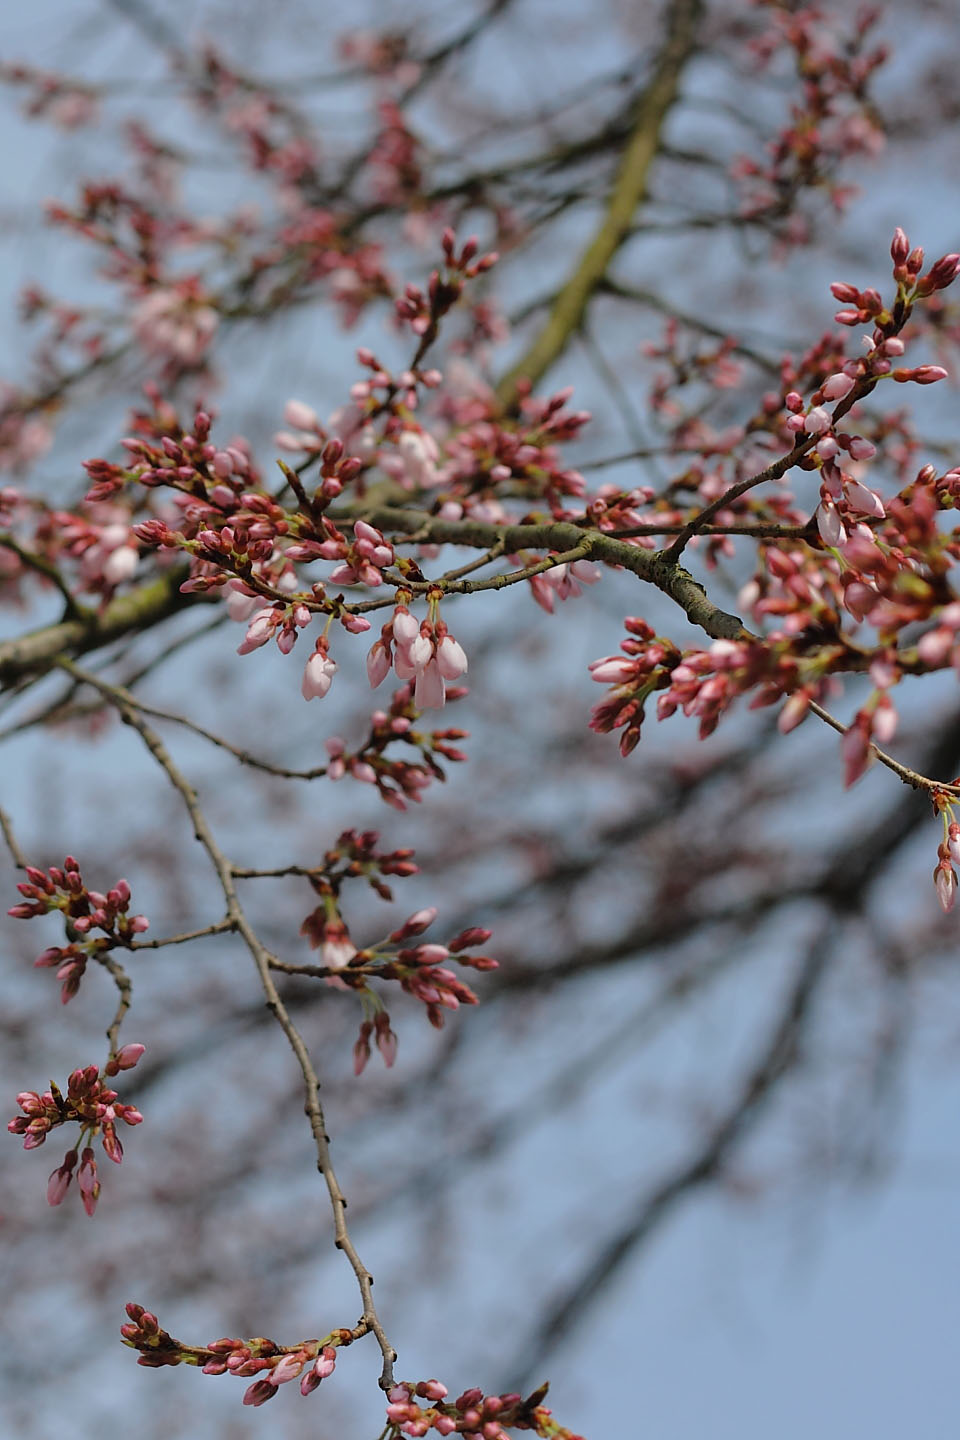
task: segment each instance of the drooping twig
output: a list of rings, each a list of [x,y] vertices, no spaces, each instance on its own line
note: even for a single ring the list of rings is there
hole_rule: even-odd
[[[313,1135],[318,1167],[324,1179],[333,1212],[336,1247],[345,1253],[357,1279],[363,1305],[363,1322],[377,1338],[383,1360],[380,1384],[385,1390],[393,1386],[393,1364],[396,1356],[377,1313],[372,1296],[373,1278],[357,1253],[347,1227],[345,1199],[332,1164],[323,1111],[319,1095],[320,1083],[306,1046],[277,989],[270,969],[273,957],[260,940],[247,917],[237,894],[233,867],[221,849],[210,828],[193,787],[173,761],[162,740],[120,690],[62,658],[57,663],[79,681],[96,689],[116,708],[122,720],[135,730],[184,802],[196,837],[211,862],[224,896],[227,914],[244,942],[256,967],[266,999],[267,1008],[277,1021],[293,1051],[302,1074],[305,1092],[304,1106]]]

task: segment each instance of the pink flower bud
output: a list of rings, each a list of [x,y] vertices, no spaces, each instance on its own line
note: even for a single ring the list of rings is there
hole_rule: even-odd
[[[128,1070],[135,1067],[145,1052],[145,1045],[135,1042],[126,1044],[117,1051],[114,1060],[119,1070]]]
[[[876,448],[873,443],[863,437],[855,436],[850,438],[848,446],[848,451],[852,458],[858,461],[864,461],[873,458],[876,453]]]
[[[922,635],[917,643],[918,654],[925,664],[932,666],[941,666],[949,655],[954,643],[954,635],[948,628],[938,627]]]
[[[934,882],[938,899],[944,911],[948,913],[953,909],[957,888],[957,878],[956,873],[946,861],[940,861],[934,872]]]
[[[910,251],[909,241],[903,229],[898,226],[894,232],[890,250],[891,256],[894,261],[895,265],[902,266],[905,262]]]
[[[451,635],[447,635],[441,640],[437,650],[437,662],[440,673],[445,681],[454,681],[467,672],[468,664],[466,655],[459,643]]]
[[[822,387],[822,393],[827,400],[840,400],[846,397],[854,387],[855,383],[851,377],[841,372],[830,376]]]
[[[788,733],[798,726],[806,717],[809,711],[810,697],[805,691],[798,691],[789,697],[780,712],[778,719],[778,730],[784,734]]]
[[[278,1392],[277,1387],[266,1377],[256,1381],[248,1388],[243,1397],[242,1404],[258,1407],[274,1397]]]
[[[816,512],[818,530],[821,538],[826,545],[835,548],[842,544],[846,538],[846,532],[836,506],[827,501],[822,501]]]
[[[449,951],[446,946],[434,943],[427,943],[418,947],[416,953],[418,963],[432,966],[440,964],[449,957]]]
[[[809,434],[822,434],[829,430],[832,424],[832,418],[827,410],[820,405],[811,409],[804,419],[804,429]]]
[[[414,703],[418,709],[443,708],[445,701],[445,684],[436,661],[433,660],[417,673],[414,696]]]
[[[851,508],[861,514],[872,516],[876,518],[885,518],[885,509],[880,498],[874,491],[854,480],[847,480],[845,484],[846,497]]]
[[[313,409],[299,400],[291,399],[286,404],[283,412],[284,420],[298,430],[311,431],[318,427],[318,417]]]
[[[859,779],[868,767],[872,757],[870,750],[868,727],[860,723],[856,721],[846,730],[841,743],[841,751],[845,767],[845,786],[849,788]]]
[[[390,672],[391,660],[390,653],[383,640],[378,640],[368,653],[366,665],[369,682],[372,688],[377,688]]]
[[[328,692],[338,668],[335,662],[321,651],[315,651],[309,658],[305,667],[301,688],[302,695],[308,701],[314,698],[323,698]]]

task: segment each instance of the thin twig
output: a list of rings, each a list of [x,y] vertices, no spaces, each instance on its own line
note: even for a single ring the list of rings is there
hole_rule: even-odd
[[[5,810],[0,806],[0,830],[16,867],[25,870],[28,863],[15,837],[10,819]]]
[[[123,721],[135,730],[182,799],[193,826],[195,836],[208,855],[223,892],[228,916],[232,919],[255,964],[266,999],[267,1008],[276,1019],[294,1053],[304,1081],[305,1107],[313,1135],[318,1168],[324,1179],[333,1212],[336,1247],[345,1253],[357,1280],[363,1304],[363,1320],[376,1337],[383,1361],[380,1383],[385,1391],[393,1386],[393,1365],[396,1355],[379,1318],[372,1297],[373,1278],[357,1254],[346,1224],[346,1201],[333,1168],[319,1091],[319,1080],[304,1041],[281,998],[271,974],[272,956],[259,938],[244,911],[237,894],[233,867],[216,841],[193,787],[175,764],[164,743],[122,691],[62,657],[56,662],[77,680],[96,689],[115,706]]]
[[[950,784],[931,779],[902,764],[874,744],[870,744],[869,749],[878,761],[893,772],[906,784],[915,789],[924,790],[932,794],[941,794],[952,799],[960,799],[960,785]],[[841,735],[846,734],[849,728],[819,704],[811,701],[809,707],[812,712]]]
[[[183,932],[175,935],[148,940],[132,941],[129,948],[135,950],[156,949],[172,945],[185,943],[193,940],[236,930],[237,926],[234,918],[228,916],[221,920],[193,931]]]

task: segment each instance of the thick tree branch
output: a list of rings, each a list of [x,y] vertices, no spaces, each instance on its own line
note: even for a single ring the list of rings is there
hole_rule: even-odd
[[[661,145],[663,126],[678,93],[680,76],[696,45],[703,11],[702,0],[673,0],[666,9],[667,34],[650,79],[636,102],[631,131],[607,204],[603,222],[551,306],[548,320],[529,348],[500,381],[496,394],[505,408],[512,408],[518,397],[517,381],[525,377],[535,386],[555,363],[581,325],[589,300],[601,282],[614,255],[629,236],[636,210],[646,191],[651,167]]]

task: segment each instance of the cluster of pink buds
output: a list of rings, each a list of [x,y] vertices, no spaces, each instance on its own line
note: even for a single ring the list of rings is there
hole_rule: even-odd
[[[399,678],[414,681],[414,704],[417,709],[442,708],[446,698],[446,685],[461,678],[468,669],[467,656],[441,619],[425,620],[419,624],[406,607],[400,604],[395,610],[391,621],[386,625],[368,655],[367,667],[370,683],[375,688],[385,679],[392,665]]]
[[[877,659],[871,667],[871,675],[877,687],[868,701],[858,712],[842,738],[841,750],[845,771],[845,784],[848,788],[859,779],[873,761],[875,753],[873,745],[886,745],[894,738],[899,718],[887,690],[900,678],[894,667]]]
[[[398,1039],[390,1024],[389,1012],[381,1008],[376,1013],[372,1019],[365,1019],[361,1024],[358,1036],[353,1048],[353,1067],[355,1076],[359,1076],[365,1068],[371,1054],[370,1039],[371,1035],[375,1035],[375,1043],[387,1068],[391,1068],[395,1062],[398,1044]]]
[[[283,412],[284,420],[292,427],[293,431],[280,431],[275,434],[274,441],[280,448],[310,454],[320,453],[324,445],[325,437],[316,412],[304,402],[296,399],[290,399],[286,404]]]
[[[645,701],[653,691],[658,691],[657,718],[663,720],[680,708],[686,716],[698,716],[700,739],[711,734],[733,699],[756,687],[751,709],[769,705],[796,691],[800,699],[791,699],[783,713],[782,731],[792,728],[803,719],[811,700],[820,698],[828,679],[821,675],[804,684],[797,658],[791,653],[789,640],[782,634],[771,635],[766,643],[718,639],[706,650],[691,650],[680,653],[670,641],[654,636],[651,627],[638,618],[628,617],[624,623],[633,638],[620,643],[627,656],[607,656],[590,664],[592,678],[601,683],[613,683],[614,689],[591,713],[590,727],[601,734],[625,726],[620,753],[627,754],[637,745]],[[879,714],[888,701],[874,702],[874,712]],[[884,720],[871,719],[882,728]]]
[[[257,610],[249,624],[244,639],[237,648],[237,654],[245,655],[254,652],[274,638],[282,654],[289,654],[295,644],[298,631],[311,623],[312,611],[304,603],[294,603],[289,606],[269,605]]]
[[[387,1419],[389,1423],[388,1433],[392,1440],[399,1436],[423,1437],[431,1430],[442,1436],[461,1435],[466,1440],[510,1440],[510,1430],[531,1431],[547,1440],[584,1440],[553,1420],[551,1413],[542,1403],[548,1388],[544,1385],[525,1400],[516,1392],[499,1395],[485,1395],[479,1387],[466,1390],[452,1402],[446,1402],[447,1388],[436,1379],[415,1383],[404,1382],[394,1386],[388,1393]]]
[[[948,287],[960,272],[960,254],[952,253],[939,258],[926,274],[921,274],[924,262],[924,252],[922,247],[911,248],[909,240],[902,228],[896,227],[891,245],[891,256],[894,262],[893,276],[909,298],[926,297],[938,290]]]
[[[336,585],[352,585],[361,583],[373,588],[383,583],[382,568],[394,562],[394,549],[380,531],[361,519],[354,523],[352,544],[342,539],[339,551],[342,560],[331,573],[328,583]],[[336,558],[325,550],[325,558]],[[328,549],[332,548],[328,541]]]
[[[52,867],[48,873],[28,865],[25,869],[29,879],[16,887],[28,899],[7,911],[14,918],[29,918],[54,911],[63,914],[69,942],[66,946],[49,946],[33,962],[39,968],[56,968],[61,985],[61,1001],[65,1004],[77,994],[89,960],[102,955],[116,946],[131,947],[137,935],[148,929],[150,923],[144,915],[128,915],[131,893],[128,883],[121,878],[106,894],[86,889],[77,862],[73,857],[67,857],[63,869]],[[95,930],[104,932],[96,937],[88,933]]]
[[[766,5],[770,29],[747,42],[762,64],[784,51],[790,56],[803,85],[785,128],[766,145],[762,161],[742,156],[733,168],[734,177],[747,184],[742,213],[775,226],[782,243],[804,243],[809,238],[809,227],[796,202],[804,190],[820,193],[827,189],[834,208],[841,212],[851,192],[832,177],[845,158],[860,154],[875,155],[885,143],[868,82],[887,56],[886,46],[867,47],[867,38],[881,11],[875,6],[860,6],[849,32],[832,13],[828,26],[822,10],[812,5],[796,6]]]
[[[433,923],[437,912],[432,906],[411,914],[406,922],[389,936],[389,943],[401,947],[375,971],[382,979],[398,979],[403,989],[426,1006],[428,1020],[436,1028],[443,1028],[445,1010],[455,1011],[462,1004],[477,1004],[477,995],[444,964],[453,957],[459,964],[481,972],[496,969],[499,963],[487,955],[469,955],[462,952],[486,943],[492,932],[484,927],[473,926],[461,932],[444,945],[432,941],[408,947],[404,942],[421,934]]]
[[[589,411],[566,408],[574,390],[569,386],[545,398],[531,396],[527,383],[519,382],[520,416],[504,418],[492,394],[449,397],[446,408],[453,427],[444,442],[445,463],[439,467],[439,452],[432,448],[418,475],[412,463],[408,465],[407,483],[423,485],[442,485],[450,498],[438,512],[443,518],[456,519],[467,513],[493,521],[505,518],[500,501],[504,491],[544,496],[557,516],[563,511],[562,496],[583,496],[587,487],[582,473],[566,467],[561,446],[576,439],[591,417]],[[396,442],[402,452],[410,439],[406,432]],[[424,434],[421,440],[427,444],[431,438]]]
[[[80,1154],[80,1145],[99,1134],[104,1151],[111,1160],[119,1164],[124,1153],[116,1129],[117,1120],[134,1127],[144,1119],[138,1109],[118,1101],[117,1092],[107,1087],[97,1065],[90,1065],[70,1073],[65,1096],[53,1082],[47,1092],[21,1092],[16,1098],[22,1114],[8,1122],[8,1132],[24,1136],[24,1149],[35,1149],[44,1143],[51,1130],[67,1123],[80,1125],[80,1137],[76,1146],[67,1153],[62,1164],[50,1175],[46,1197],[50,1205],[59,1205],[67,1194],[79,1158],[78,1186],[86,1213],[93,1216],[100,1191],[94,1152],[88,1143]],[[143,1045],[129,1044],[114,1052],[102,1075],[112,1075],[135,1066],[144,1052]]]
[[[313,1392],[335,1369],[338,1347],[349,1346],[360,1334],[343,1327],[320,1339],[308,1340],[294,1346],[282,1347],[266,1337],[243,1339],[224,1337],[204,1346],[189,1346],[177,1340],[160,1327],[157,1316],[138,1304],[128,1303],[125,1308],[129,1318],[120,1331],[124,1344],[139,1351],[138,1364],[152,1369],[183,1364],[199,1367],[206,1375],[230,1374],[245,1379],[256,1377],[244,1394],[243,1404],[257,1407],[274,1397],[281,1385],[299,1377],[301,1393],[305,1396]]]
[[[461,1004],[477,1004],[476,994],[444,963],[452,959],[461,965],[481,972],[497,968],[498,962],[490,956],[463,953],[487,942],[492,932],[480,926],[469,927],[444,944],[429,942],[412,945],[404,943],[422,934],[435,920],[437,911],[433,906],[416,911],[384,942],[359,951],[354,944],[340,914],[335,889],[339,877],[331,881],[315,876],[310,883],[324,896],[320,905],[305,918],[300,930],[313,947],[321,950],[327,981],[337,989],[360,991],[365,1013],[353,1054],[355,1074],[360,1075],[371,1055],[371,1036],[389,1068],[395,1061],[398,1039],[391,1029],[389,1016],[368,982],[373,979],[398,981],[402,989],[425,1005],[430,1024],[441,1029],[445,1010],[457,1010]]]
[[[592,709],[589,725],[596,733],[609,733],[614,729],[624,728],[620,744],[621,755],[629,755],[639,741],[646,700],[653,691],[669,683],[670,672],[681,657],[671,641],[656,637],[652,628],[640,617],[626,617],[624,622],[629,638],[620,643],[625,655],[602,657],[589,665],[593,681],[614,686],[608,696]]]
[[[414,704],[412,686],[406,684],[394,692],[389,712],[379,709],[371,712],[371,733],[358,751],[350,753],[341,737],[334,736],[324,742],[330,759],[327,769],[327,777],[335,782],[349,775],[362,782],[375,785],[383,801],[394,809],[405,811],[409,802],[420,803],[424,792],[434,779],[444,780],[445,773],[437,757],[454,762],[466,761],[465,751],[450,742],[467,739],[469,732],[455,726],[426,732],[415,727],[417,710]],[[386,750],[395,742],[404,742],[420,751],[421,764],[388,755]],[[452,702],[468,694],[465,687],[445,688],[445,699]]]
[[[475,236],[468,238],[457,255],[454,230],[446,229],[442,237],[444,271],[435,270],[430,277],[426,296],[417,286],[411,284],[406,286],[402,297],[394,303],[398,319],[409,324],[415,334],[425,337],[434,332],[439,321],[452,307],[460,297],[465,280],[474,278],[492,268],[499,258],[495,251],[476,258],[480,246]]]
[[[33,866],[26,866],[28,881],[18,883],[17,888],[26,899],[7,911],[14,918],[32,918],[55,910],[60,911],[72,929],[82,934],[98,928],[115,943],[129,946],[136,935],[148,930],[149,922],[144,915],[128,915],[131,893],[127,880],[121,879],[105,894],[87,889],[82,879],[78,862],[71,856],[67,856],[62,869],[54,866],[47,873]]]
[[[529,583],[535,602],[550,615],[554,612],[555,602],[578,596],[582,593],[582,585],[594,585],[602,578],[600,569],[587,560],[579,560],[571,563],[560,564],[530,578]]]
[[[71,78],[20,63],[3,63],[0,67],[0,81],[24,88],[27,92],[24,103],[24,113],[33,117],[44,117],[63,130],[74,130],[97,120],[100,91],[95,87]]]

